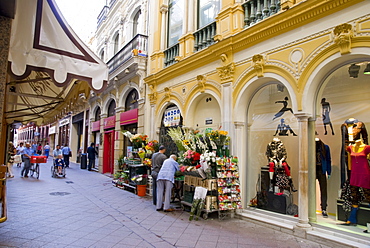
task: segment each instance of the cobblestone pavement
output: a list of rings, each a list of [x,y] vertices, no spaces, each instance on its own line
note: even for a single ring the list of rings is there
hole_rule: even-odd
[[[14,167],[15,177],[7,180],[8,194],[8,220],[0,225],[0,247],[147,247],[264,247],[323,247],[318,244],[276,231],[238,219],[226,219],[221,221],[216,218],[212,219],[195,221],[188,221],[189,212],[176,211],[170,213],[156,212],[150,197],[139,197],[131,193],[112,186],[111,179],[101,174],[80,169],[78,165],[71,163],[71,168],[67,169],[67,178],[51,178],[50,168],[51,158],[48,163],[41,165],[40,179],[20,177],[20,168]]]

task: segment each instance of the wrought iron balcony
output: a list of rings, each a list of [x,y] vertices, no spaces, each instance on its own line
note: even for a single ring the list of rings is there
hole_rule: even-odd
[[[170,47],[164,51],[164,63],[165,67],[169,66],[177,62],[175,58],[178,56],[179,56],[179,43],[176,44]]]
[[[106,5],[105,5],[97,18],[97,26],[98,28],[101,24],[107,17],[109,11],[109,7]]]
[[[245,28],[251,26],[256,23],[257,23],[270,16],[275,14],[281,10],[280,1],[281,0],[248,0],[243,4],[245,15],[244,22],[244,26]]]
[[[111,73],[114,71],[124,63],[133,57],[133,49],[137,49],[139,53],[138,55],[141,56],[146,56],[147,46],[147,36],[139,34],[138,34],[119,51],[107,62],[109,73]]]
[[[215,43],[215,42],[213,38],[216,34],[216,22],[213,22],[195,32],[194,35],[195,41],[194,46],[194,50],[197,51],[201,50]]]

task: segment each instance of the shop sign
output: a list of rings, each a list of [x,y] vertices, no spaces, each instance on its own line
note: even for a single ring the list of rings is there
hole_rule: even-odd
[[[100,131],[100,120],[98,121],[92,122],[91,131],[93,132]]]
[[[211,118],[206,118],[205,120],[205,124],[208,125],[213,124],[213,119]]]
[[[55,126],[51,126],[49,129],[49,135],[55,134],[56,132],[56,127]]]
[[[59,126],[63,126],[69,124],[70,120],[69,118],[65,119],[64,119],[60,121],[59,122]]]
[[[138,109],[134,109],[127,111],[120,114],[120,125],[126,125],[136,123],[138,122]]]
[[[177,107],[173,107],[166,110],[164,114],[164,118],[163,123],[165,127],[178,126],[180,123],[181,115],[180,111]]]
[[[110,116],[112,117],[108,117],[104,119],[104,129],[106,129],[115,128],[116,116]]]

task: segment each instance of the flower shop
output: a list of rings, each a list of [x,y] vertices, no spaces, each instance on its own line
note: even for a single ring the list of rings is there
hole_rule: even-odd
[[[190,211],[190,219],[197,218],[201,215],[206,219],[211,212],[218,212],[218,217],[222,218],[234,210],[242,208],[240,192],[238,162],[238,158],[230,155],[229,148],[230,138],[227,131],[207,129],[201,132],[201,131],[183,127],[173,127],[168,129],[168,135],[175,144],[177,148],[178,162],[180,165],[180,171],[175,174],[175,185],[173,189],[172,201],[178,199],[181,204],[181,209]],[[123,135],[127,136],[133,145],[127,149],[127,156],[122,156],[119,162],[121,170],[115,174],[114,184],[118,187],[136,192],[139,196],[153,195],[152,189],[150,172],[151,168],[151,158],[152,154],[158,151],[160,144],[155,140],[149,140],[147,135],[141,134],[132,134],[128,131],[124,131]]]

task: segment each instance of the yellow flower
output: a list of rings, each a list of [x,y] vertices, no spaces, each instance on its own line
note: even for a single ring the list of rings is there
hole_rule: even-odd
[[[185,145],[189,145],[190,144],[188,140],[183,140],[183,142]]]

